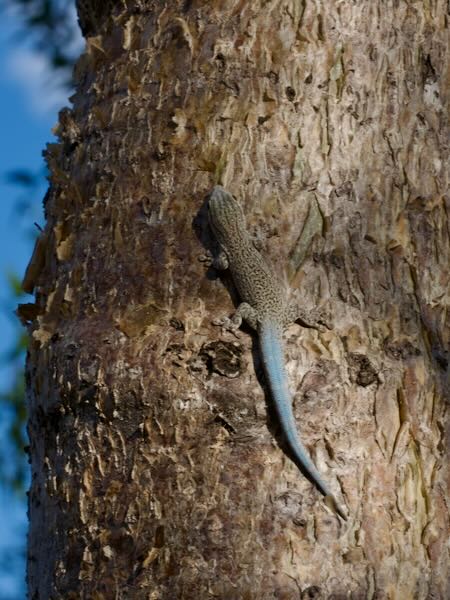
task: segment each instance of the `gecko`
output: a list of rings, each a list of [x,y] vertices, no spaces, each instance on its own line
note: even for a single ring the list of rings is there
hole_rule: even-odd
[[[222,323],[229,329],[234,330],[240,327],[244,319],[258,335],[261,357],[281,429],[296,464],[325,497],[326,502],[342,519],[347,520],[347,516],[318,472],[301,440],[297,430],[285,366],[283,332],[287,325],[305,316],[295,306],[288,301],[286,290],[267,262],[253,244],[246,227],[245,216],[239,204],[230,193],[217,184],[209,195],[208,208],[208,218],[211,229],[220,247],[220,252],[212,262],[212,266],[218,269],[229,269],[241,300],[236,312],[231,319],[223,319]]]

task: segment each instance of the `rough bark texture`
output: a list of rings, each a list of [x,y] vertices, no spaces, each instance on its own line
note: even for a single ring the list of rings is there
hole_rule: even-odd
[[[448,7],[444,0],[416,1],[151,1],[119,2],[111,14],[96,13],[95,25],[84,14],[84,30],[92,35],[76,69],[77,88],[72,109],[61,112],[58,143],[47,148],[52,184],[45,204],[47,227],[28,273],[27,287],[36,287],[36,306],[21,311],[32,323],[28,375],[32,476],[30,496],[29,598],[238,599],[344,598],[449,599],[449,501],[447,383],[449,229],[447,188],[449,84]],[[240,198],[252,232],[279,272],[286,272],[295,296],[308,307],[322,307],[333,315],[334,328],[326,333],[291,326],[286,335],[288,369],[299,429],[321,473],[349,509],[349,523],[341,524],[279,446],[254,339],[245,331],[237,339],[213,327],[210,320],[232,312],[232,301],[223,280],[208,278],[198,257],[209,237],[199,210],[208,190],[218,181]]]

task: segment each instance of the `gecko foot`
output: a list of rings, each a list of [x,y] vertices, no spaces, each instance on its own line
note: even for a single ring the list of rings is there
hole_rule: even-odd
[[[198,261],[203,263],[210,268],[213,264],[214,260],[211,251],[207,250],[206,252],[198,256]]]
[[[212,325],[221,327],[222,332],[228,332],[232,333],[235,337],[239,339],[238,331],[241,324],[241,319],[230,318],[228,317],[224,317],[219,319],[215,319],[212,321]]]
[[[321,332],[332,329],[332,319],[330,314],[325,309],[319,309],[307,310],[294,305],[289,308],[289,315],[291,322],[299,322],[302,326],[315,329]]]

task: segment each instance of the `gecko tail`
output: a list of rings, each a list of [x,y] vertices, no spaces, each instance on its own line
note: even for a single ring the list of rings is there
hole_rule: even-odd
[[[334,495],[330,494],[326,496],[325,495],[324,502],[332,511],[340,516],[344,521],[348,521],[348,517],[334,496]]]
[[[268,323],[260,325],[259,334],[263,363],[282,431],[291,450],[296,464],[325,497],[326,504],[346,521],[347,517],[324,481],[311,459],[298,434],[295,419],[292,408],[292,399],[289,391],[287,375],[284,366],[285,362],[282,338],[282,328],[277,324]]]

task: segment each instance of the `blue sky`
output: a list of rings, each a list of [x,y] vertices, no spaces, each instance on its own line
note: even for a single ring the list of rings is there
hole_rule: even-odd
[[[32,194],[33,206],[22,218],[17,212],[17,204],[24,195],[23,189],[12,185],[6,181],[5,174],[12,170],[26,169],[36,173],[44,167],[42,153],[46,143],[53,140],[51,129],[56,124],[58,109],[67,104],[67,92],[62,90],[48,66],[45,58],[20,40],[17,34],[19,22],[11,15],[7,18],[2,11],[0,22],[0,127],[1,135],[0,154],[0,357],[11,348],[17,335],[17,322],[14,312],[16,303],[11,297],[7,282],[7,273],[12,272],[22,277],[33,247],[32,234],[34,221],[43,226],[42,200],[46,187],[46,181]],[[26,503],[24,498],[13,494],[0,486],[0,600],[25,600],[24,574],[25,568]],[[5,431],[10,416],[0,403],[0,442],[2,446],[2,456],[8,452],[5,442]],[[14,372],[0,361],[0,390],[8,389]]]

